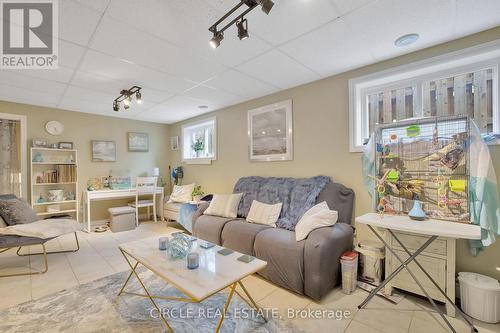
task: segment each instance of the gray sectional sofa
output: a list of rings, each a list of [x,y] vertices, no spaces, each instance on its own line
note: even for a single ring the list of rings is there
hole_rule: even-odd
[[[328,181],[315,198],[316,203],[326,201],[331,210],[338,210],[338,221],[333,227],[323,227],[312,231],[305,240],[297,242],[293,231],[278,227],[274,228],[264,225],[245,222],[245,216],[232,218],[204,215],[204,210],[208,207],[208,203],[200,205],[198,210],[193,217],[193,234],[197,237],[240,252],[251,255],[266,261],[268,265],[259,274],[274,283],[297,293],[319,300],[338,284],[340,273],[340,264],[339,260],[342,253],[352,249],[353,241],[353,229],[350,224],[352,216],[354,197],[354,191],[340,184]],[[285,186],[287,178],[259,178],[261,182],[280,180],[281,186]],[[244,196],[240,205],[240,209],[245,199],[256,198],[253,190],[243,192]],[[282,193],[291,193],[287,187],[285,191],[275,191],[277,186],[273,184],[273,189],[268,191],[278,192],[280,196],[288,196]],[[291,202],[289,197],[283,197],[279,200]],[[235,193],[240,192],[235,185]]]

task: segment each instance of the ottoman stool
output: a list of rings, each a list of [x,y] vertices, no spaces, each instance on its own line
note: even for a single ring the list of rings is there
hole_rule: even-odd
[[[135,209],[128,206],[118,207],[109,208],[108,211],[110,215],[110,228],[112,232],[119,232],[123,231],[132,230],[136,228]]]

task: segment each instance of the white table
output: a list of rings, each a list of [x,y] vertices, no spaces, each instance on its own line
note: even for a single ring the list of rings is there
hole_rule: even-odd
[[[84,202],[86,206],[84,210],[84,214],[86,219],[87,225],[87,229],[84,231],[91,232],[91,201],[106,200],[111,200],[125,198],[135,198],[136,194],[136,188],[132,188],[128,189],[122,189],[116,190],[108,189],[104,190],[84,191]],[[164,200],[164,187],[156,187],[155,194],[160,196],[160,213],[161,219],[163,222],[164,218],[163,202]]]
[[[158,249],[159,237],[154,237],[119,245],[119,248],[131,269],[130,273],[118,295],[127,294],[149,298],[154,307],[158,310],[159,315],[169,332],[174,332],[164,317],[154,299],[173,300],[184,302],[194,302],[199,303],[229,286],[230,291],[217,326],[215,332],[219,332],[226,312],[234,293],[240,295],[235,287],[239,286],[249,299],[249,303],[243,296],[242,299],[255,309],[260,310],[242,283],[242,279],[262,269],[268,264],[255,257],[249,264],[237,260],[242,254],[236,251],[226,256],[216,253],[223,247],[215,246],[209,249],[205,249],[198,246],[198,241],[194,241],[191,251],[199,254],[199,267],[191,270],[187,268],[186,258],[180,259],[171,259],[165,252]],[[137,272],[138,265],[142,265],[164,281],[182,292],[187,297],[173,297],[157,295],[151,295],[144,283]],[[133,274],[146,294],[125,291],[125,289]]]
[[[431,219],[423,221],[415,221],[404,215],[390,215],[386,214],[382,216],[377,213],[369,213],[356,218],[356,223],[365,224],[395,257],[401,264],[397,269],[392,272],[378,287],[373,290],[365,300],[357,307],[361,310],[380,290],[402,270],[406,269],[416,283],[425,295],[438,314],[439,314],[453,333],[457,332],[444,315],[440,308],[436,304],[408,266],[411,262],[415,263],[449,302],[471,327],[471,331],[477,332],[477,330],[463,312],[456,306],[455,301],[450,299],[418,261],[416,257],[430,245],[433,241],[439,237],[458,239],[472,239],[476,240],[481,239],[481,228],[476,225],[444,221]],[[419,248],[412,254],[394,233],[394,231],[410,233],[418,235],[429,236],[429,239]],[[379,228],[386,229],[409,256],[407,260],[402,259],[376,230],[375,228]]]

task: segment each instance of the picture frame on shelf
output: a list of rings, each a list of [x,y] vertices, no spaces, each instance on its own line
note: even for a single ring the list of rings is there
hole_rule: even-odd
[[[91,140],[92,150],[92,162],[116,162],[116,142],[107,140]]]
[[[74,146],[73,142],[59,142],[58,145],[58,149],[69,149],[69,150],[73,149]]]
[[[275,103],[248,111],[249,157],[250,161],[282,161],[293,160],[293,130],[292,107],[292,100],[288,100]]]
[[[148,152],[149,150],[149,137],[147,133],[137,132],[128,132],[127,135],[128,141],[128,151],[131,152]]]
[[[174,137],[170,137],[170,143],[171,149],[172,151],[179,150],[179,136],[172,136]]]
[[[48,146],[48,141],[46,139],[36,138],[32,140],[32,147],[35,148],[47,148]]]

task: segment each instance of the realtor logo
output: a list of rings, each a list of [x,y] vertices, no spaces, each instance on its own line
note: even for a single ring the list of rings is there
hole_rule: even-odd
[[[26,1],[14,0],[0,0],[1,33],[0,68],[5,69],[53,69],[58,67],[58,23],[57,0]]]

